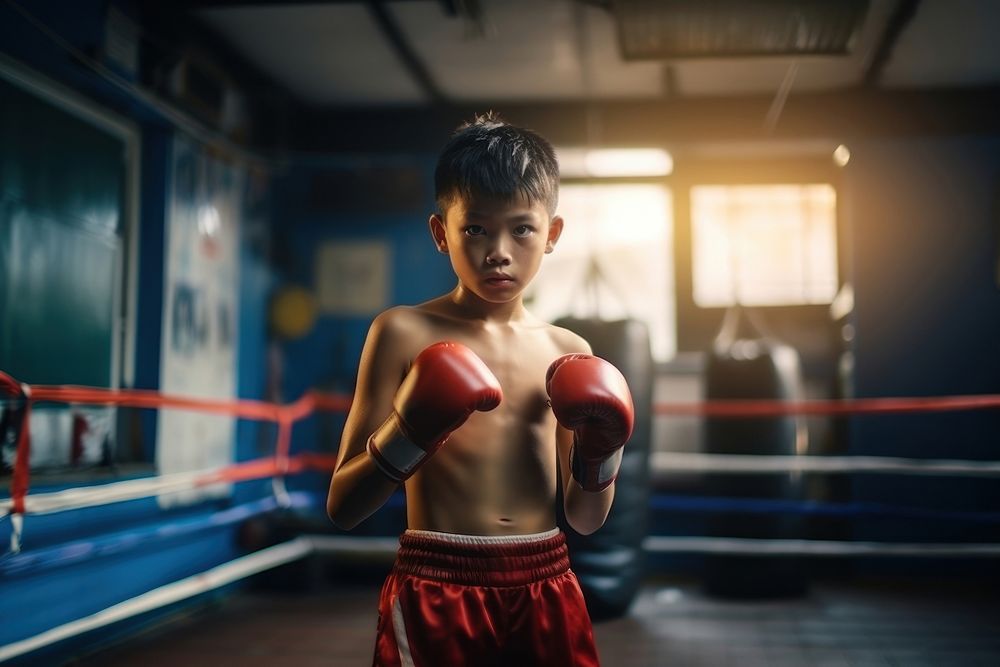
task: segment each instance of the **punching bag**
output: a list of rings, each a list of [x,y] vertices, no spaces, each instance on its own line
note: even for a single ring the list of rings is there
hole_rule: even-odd
[[[798,354],[793,348],[765,334],[751,312],[737,305],[727,311],[720,331],[707,357],[704,390],[705,400],[753,399],[796,400],[801,399],[801,372]],[[739,598],[766,598],[795,596],[805,593],[805,580],[799,558],[790,556],[712,555],[704,557],[704,586],[710,595]],[[794,416],[742,418],[716,417],[705,420],[703,450],[712,454],[759,455],[793,455],[805,449],[804,419]],[[737,499],[774,499],[795,500],[799,499],[800,475],[791,473],[759,474],[713,474],[708,477],[707,489],[711,495]],[[714,514],[708,525],[709,534],[719,537],[770,539],[794,539],[800,537],[799,519],[796,515],[777,513],[733,513]]]
[[[558,505],[558,522],[566,534],[572,567],[579,580],[591,617],[596,620],[618,617],[625,613],[638,592],[644,573],[642,542],[647,533],[649,482],[649,461],[652,425],[653,364],[648,329],[644,323],[633,320],[605,321],[594,319],[563,318],[554,323],[580,335],[590,343],[594,354],[614,364],[624,375],[633,397],[635,416],[633,435],[624,449],[612,507],[604,526],[591,535],[581,536],[568,527],[563,511],[561,494]]]

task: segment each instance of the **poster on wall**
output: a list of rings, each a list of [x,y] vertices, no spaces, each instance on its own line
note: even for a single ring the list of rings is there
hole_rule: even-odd
[[[384,309],[387,305],[389,289],[389,249],[383,241],[331,241],[321,245],[316,254],[315,276],[317,302],[321,313],[333,315],[371,315]]]
[[[238,168],[209,153],[202,145],[180,136],[174,142],[166,218],[164,246],[165,285],[160,373],[162,393],[212,399],[234,399],[236,391],[239,220],[244,173]],[[156,451],[159,474],[211,470],[233,462],[235,419],[227,417],[194,412],[164,409],[159,415]],[[161,495],[158,502],[164,507],[195,502],[229,493],[229,485],[221,484],[194,491]]]

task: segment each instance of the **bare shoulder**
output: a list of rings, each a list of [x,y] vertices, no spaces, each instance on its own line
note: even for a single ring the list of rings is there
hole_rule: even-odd
[[[377,339],[385,346],[394,350],[402,355],[411,357],[423,347],[422,343],[431,335],[433,328],[428,314],[418,307],[408,306],[396,306],[382,312],[373,320],[369,336]]]
[[[373,322],[369,336],[377,337],[383,344],[393,349],[397,356],[404,356],[409,362],[427,346],[446,338],[453,337],[458,321],[443,310],[437,300],[411,306],[395,306],[379,314]]]
[[[411,307],[399,306],[384,311],[375,317],[370,326],[360,358],[356,393],[356,403],[375,402],[386,398],[379,392],[388,391],[387,387],[394,390],[408,370],[413,359],[420,350],[422,341],[426,339],[426,325],[420,313]]]
[[[408,306],[395,306],[382,312],[373,320],[372,328],[387,336],[402,336],[408,333],[413,333],[414,329],[419,329],[426,326],[427,317],[418,307]]]
[[[561,354],[581,353],[586,354],[592,354],[591,345],[581,336],[567,329],[553,325],[548,325],[548,333],[555,346]]]

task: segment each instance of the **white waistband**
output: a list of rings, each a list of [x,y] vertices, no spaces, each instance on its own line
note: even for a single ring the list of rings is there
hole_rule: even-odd
[[[405,535],[415,537],[434,539],[440,541],[455,544],[471,545],[524,544],[538,542],[553,538],[561,532],[558,527],[551,530],[539,533],[520,535],[508,535],[492,536],[457,534],[435,531],[406,529]]]

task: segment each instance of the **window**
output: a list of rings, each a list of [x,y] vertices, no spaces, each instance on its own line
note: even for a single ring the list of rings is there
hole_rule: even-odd
[[[560,188],[559,214],[565,219],[564,232],[554,252],[547,256],[527,296],[532,313],[551,321],[567,315],[608,319],[634,318],[646,322],[649,327],[653,356],[656,361],[665,361],[674,356],[676,349],[672,249],[672,204],[670,190],[655,184],[615,184],[585,185],[568,184]]]
[[[136,265],[128,244],[137,220],[139,133],[130,123],[9,63],[0,63],[0,171],[5,175],[0,180],[0,369],[23,383],[35,384],[74,384],[117,388],[123,372],[122,323],[131,334],[135,312],[126,292],[125,270]],[[86,470],[107,466],[119,441],[117,427],[120,414],[116,408],[43,403],[34,405],[30,417],[30,466],[33,471],[54,472]],[[0,474],[8,474],[15,466],[17,435],[22,427],[23,405],[0,397]]]
[[[700,307],[725,307],[738,303],[757,306],[820,304],[830,303],[837,291],[836,216],[836,191],[828,184],[781,185],[696,186],[691,189],[691,204],[694,302]]]

